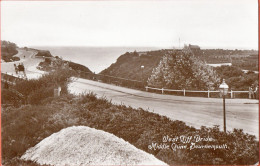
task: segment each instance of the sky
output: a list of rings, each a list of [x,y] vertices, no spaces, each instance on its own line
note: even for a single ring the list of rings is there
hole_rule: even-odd
[[[119,47],[125,46],[142,47],[178,47],[187,44],[193,44],[198,45],[202,48],[219,48],[258,49],[258,5],[257,0],[145,0],[139,1],[135,0],[129,1],[125,0],[109,1],[1,1],[1,40],[7,40],[16,43],[19,47],[28,46],[70,46]]]

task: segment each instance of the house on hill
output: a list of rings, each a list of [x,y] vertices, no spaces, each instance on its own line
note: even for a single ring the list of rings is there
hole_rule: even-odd
[[[188,47],[193,51],[200,51],[200,47],[197,45],[192,45],[190,43]]]
[[[190,52],[194,55],[198,56],[201,55],[201,50],[199,46],[198,45],[194,45],[188,44],[190,45],[184,45],[184,50]]]

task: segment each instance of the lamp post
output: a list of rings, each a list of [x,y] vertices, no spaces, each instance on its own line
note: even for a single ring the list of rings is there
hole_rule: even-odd
[[[223,79],[223,81],[221,85],[219,86],[219,90],[222,95],[223,99],[223,109],[224,123],[224,131],[226,134],[226,120],[225,105],[225,95],[227,95],[229,86],[225,83],[225,79]]]
[[[142,64],[141,68],[142,72],[142,84],[144,87],[144,81],[143,74],[144,66]]]

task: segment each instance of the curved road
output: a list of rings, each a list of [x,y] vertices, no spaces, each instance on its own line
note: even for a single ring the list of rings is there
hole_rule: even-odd
[[[215,125],[219,125],[222,130],[223,128],[223,116],[222,99],[211,98],[189,97],[167,95],[163,95],[140,91],[117,86],[84,79],[78,79],[74,78],[74,81],[69,86],[70,91],[75,94],[92,91],[97,94],[98,97],[104,97],[116,104],[124,104],[136,108],[140,107],[151,112],[166,116],[174,120],[179,120],[183,121],[188,125],[198,128],[203,125],[204,126],[212,127]],[[254,135],[259,139],[259,127],[258,100],[240,99],[226,99],[226,106],[227,130],[233,130],[233,128],[238,128],[242,129],[246,132]],[[20,61],[5,63],[1,63],[1,72],[15,75],[14,64],[23,63],[25,67],[27,76],[29,78],[36,78],[42,75],[44,72],[36,69],[36,67],[43,59],[34,58],[37,52],[33,50],[18,49],[18,53],[16,56],[20,57]]]
[[[117,86],[107,84],[89,80],[83,79],[79,79],[73,78],[73,82],[69,85],[69,89],[73,94],[87,93],[91,91],[97,94],[98,97],[105,97],[109,100],[116,104],[124,104],[136,108],[140,107],[151,112],[152,112],[169,117],[171,119],[184,121],[188,125],[195,126],[193,127],[200,128],[203,124],[203,126],[212,127],[215,125],[219,125],[221,130],[223,129],[223,114],[222,99],[218,98],[185,97],[181,96],[163,95],[140,91]],[[237,128],[242,129],[246,132],[254,135],[259,139],[259,129],[258,106],[258,100],[240,99],[226,99],[226,108],[227,130],[231,131],[233,128]]]
[[[20,61],[8,62],[1,62],[1,71],[2,73],[6,73],[17,77],[19,76],[15,73],[14,64],[18,65],[19,63],[23,63],[25,67],[25,71],[28,79],[37,78],[46,72],[41,71],[35,68],[37,67],[39,63],[43,61],[43,59],[38,58],[34,58],[37,53],[37,51],[29,49],[27,50],[19,48],[18,50],[17,48],[18,53],[14,56],[16,56],[20,58]]]

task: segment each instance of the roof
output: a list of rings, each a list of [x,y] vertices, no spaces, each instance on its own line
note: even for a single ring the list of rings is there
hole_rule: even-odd
[[[189,44],[189,48],[198,49],[199,49],[201,48],[197,45],[193,45]]]

